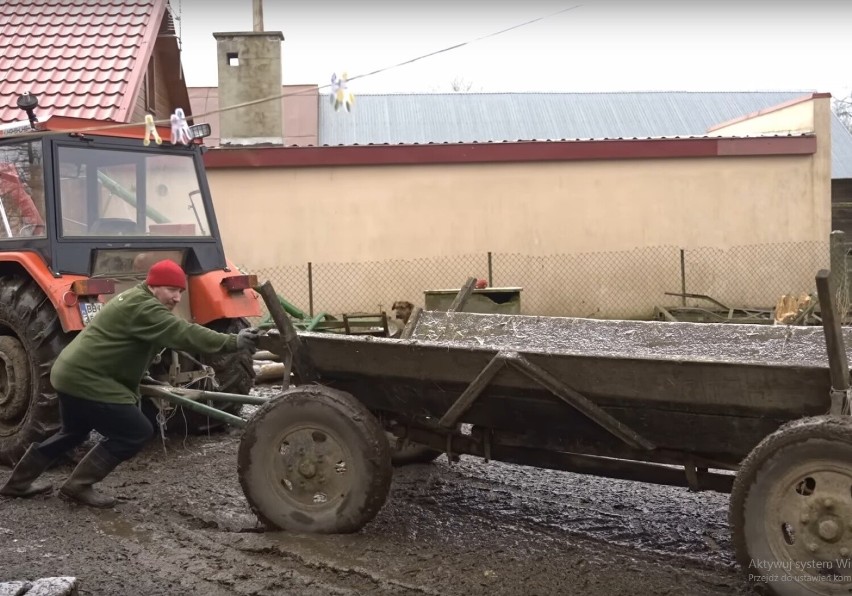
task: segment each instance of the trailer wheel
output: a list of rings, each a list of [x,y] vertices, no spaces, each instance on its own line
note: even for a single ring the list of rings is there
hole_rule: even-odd
[[[744,573],[752,582],[765,584],[778,596],[848,593],[852,588],[852,457],[852,417],[821,416],[788,423],[762,441],[743,462],[734,483],[730,505],[730,519],[737,559]]]
[[[30,277],[14,276],[2,276],[0,280],[0,345],[0,365],[5,369],[6,379],[0,387],[0,463],[13,464],[21,457],[31,442],[41,441],[59,428],[59,420],[56,394],[48,379],[54,360],[72,337],[63,332],[55,309],[38,285]]]
[[[378,421],[361,403],[348,393],[321,386],[291,388],[262,406],[247,424],[238,452],[238,474],[243,491],[253,511],[266,526],[291,531],[317,533],[347,533],[357,531],[374,518],[384,503],[389,491],[392,473],[387,437]]]

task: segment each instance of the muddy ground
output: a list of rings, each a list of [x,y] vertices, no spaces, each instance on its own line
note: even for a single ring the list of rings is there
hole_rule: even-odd
[[[141,455],[119,467],[103,484],[121,499],[115,510],[101,511],[73,505],[53,495],[26,500],[0,498],[0,582],[60,575],[77,576],[82,595],[347,595],[364,594],[473,596],[579,594],[717,595],[752,594],[734,565],[727,518],[728,496],[507,465],[466,457],[451,465],[443,457],[435,463],[397,468],[389,500],[374,521],[355,535],[319,536],[263,531],[244,500],[236,475],[237,431],[198,437],[176,437],[152,443]],[[72,469],[66,464],[48,473],[58,483]]]

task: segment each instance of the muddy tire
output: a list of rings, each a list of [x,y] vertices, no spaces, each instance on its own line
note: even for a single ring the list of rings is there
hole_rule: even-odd
[[[233,353],[228,353],[199,356],[199,360],[215,369],[218,386],[215,391],[248,395],[253,387],[255,376],[252,355],[243,350]],[[177,408],[175,414],[169,418],[166,428],[171,433],[203,434],[224,429],[228,424],[210,418],[198,412]],[[211,329],[223,333],[236,333],[250,325],[243,319],[221,319],[206,325]],[[228,413],[239,416],[242,409],[242,404],[217,402],[203,402]],[[213,389],[212,385],[206,388]]]
[[[10,465],[16,462],[32,442],[41,441],[59,428],[59,417],[55,391],[50,384],[49,375],[54,360],[72,337],[63,331],[54,307],[36,283],[27,277],[3,276],[0,280],[0,365],[3,377],[0,381],[0,463]]]
[[[247,425],[238,451],[238,475],[244,493],[253,511],[267,527],[299,532],[320,533],[348,533],[357,531],[374,518],[386,500],[392,477],[389,448],[387,438],[377,419],[357,400],[348,393],[320,386],[307,386],[289,389],[260,408]]]
[[[847,593],[852,589],[852,490],[852,417],[821,416],[788,423],[762,441],[743,462],[734,483],[730,505],[730,519],[737,559],[744,573],[752,582],[764,584],[777,596]]]
[[[220,392],[248,395],[253,387],[255,378],[254,365],[252,355],[243,349],[237,352],[201,356],[200,360],[215,369]],[[212,322],[206,326],[221,333],[235,334],[244,329],[249,327],[249,323],[243,319],[225,319]],[[235,410],[239,412],[239,406]]]

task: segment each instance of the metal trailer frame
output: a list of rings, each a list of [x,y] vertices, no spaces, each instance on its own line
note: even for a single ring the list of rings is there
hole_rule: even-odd
[[[852,419],[850,412],[850,374],[839,317],[835,312],[828,270],[820,270],[816,276],[829,368],[778,367],[768,378],[780,384],[768,388],[789,402],[799,396],[805,405],[797,416],[783,410],[768,414],[746,429],[746,441],[720,459],[668,446],[645,430],[641,432],[564,380],[572,362],[559,364],[559,354],[547,362],[556,373],[541,366],[541,354],[441,345],[409,339],[423,311],[414,312],[400,340],[296,332],[268,281],[258,289],[279,332],[262,334],[260,347],[280,356],[285,365],[282,382],[287,389],[292,374],[295,384],[278,397],[268,398],[157,386],[143,386],[142,392],[247,430],[240,444],[239,477],[251,507],[268,526],[301,531],[354,532],[375,516],[386,498],[390,483],[390,456],[386,433],[393,433],[401,444],[411,442],[445,453],[451,462],[459,453],[544,468],[731,493],[731,522],[738,561],[746,572],[752,559],[768,559],[789,572],[768,581],[770,590],[779,595],[822,594],[830,580],[802,578],[808,562],[820,562],[812,568],[823,575],[832,559],[848,559],[852,550],[852,466]],[[499,391],[550,395],[544,422],[560,408],[571,420],[581,419],[598,433],[591,442],[557,433],[543,439],[482,426],[476,415],[497,410]],[[340,453],[355,454],[357,475],[346,480],[347,497],[358,501],[355,507],[340,500],[325,506],[328,464],[311,451],[311,444],[334,443]],[[263,406],[249,421],[199,402],[259,404]],[[378,370],[360,371],[369,360],[395,359],[396,367],[384,378]],[[460,291],[450,310],[461,310],[474,285],[472,278]],[[766,372],[751,364],[730,373]],[[460,432],[460,422],[475,424],[471,433]],[[509,409],[501,419],[510,421],[519,409]],[[852,579],[846,573],[843,588],[852,590]],[[717,412],[717,424],[734,424]],[[615,359],[597,365],[625,364]],[[416,372],[424,362],[434,367]],[[323,410],[305,414],[305,407]],[[664,361],[646,360],[649,367]],[[472,367],[480,371],[470,380]],[[429,377],[437,369],[443,377]]]

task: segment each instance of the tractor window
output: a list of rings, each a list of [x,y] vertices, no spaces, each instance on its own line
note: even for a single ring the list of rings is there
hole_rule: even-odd
[[[62,234],[68,236],[210,236],[210,226],[199,188],[199,181],[192,156],[116,150],[95,149],[86,147],[59,147],[59,158]]]
[[[0,240],[27,237],[46,237],[45,216],[45,201],[42,162],[42,150],[40,142],[34,141],[0,146]]]

